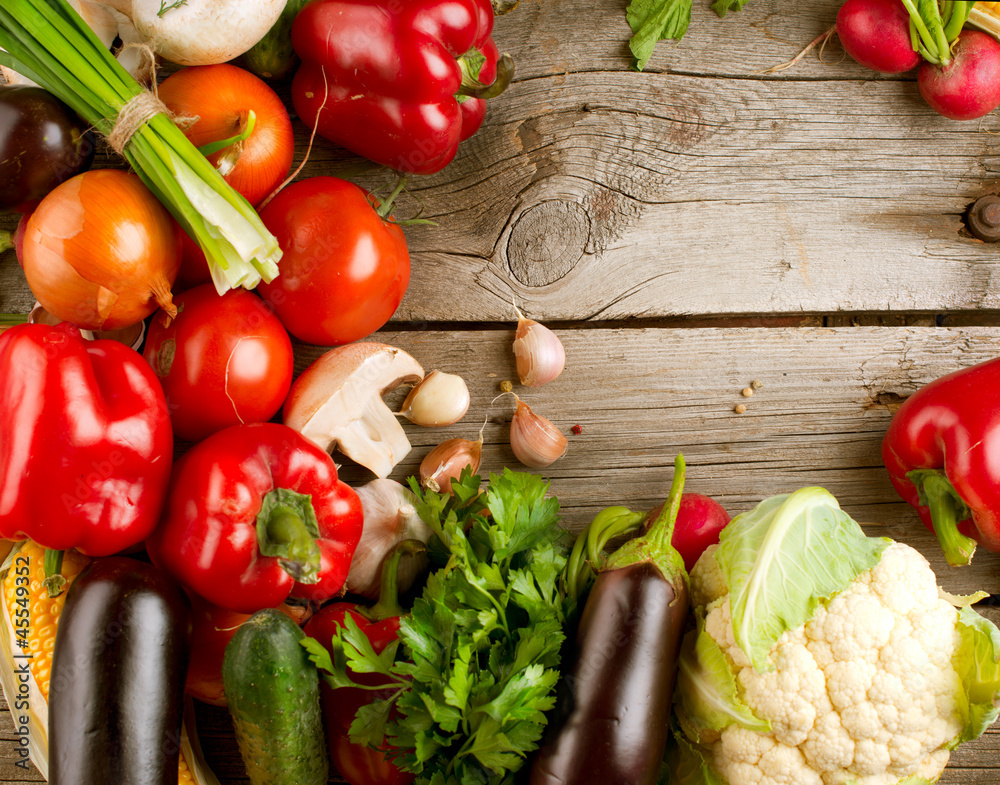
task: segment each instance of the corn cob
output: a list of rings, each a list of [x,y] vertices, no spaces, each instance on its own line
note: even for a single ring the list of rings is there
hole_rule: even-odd
[[[65,551],[61,572],[66,580],[65,590],[53,599],[43,585],[45,549],[30,540],[21,544],[7,560],[10,565],[3,574],[1,591],[6,618],[2,621],[9,635],[4,635],[0,626],[0,637],[30,656],[29,667],[34,687],[47,704],[52,660],[60,613],[65,603],[66,593],[78,575],[92,559],[72,551]],[[182,739],[178,770],[178,785],[218,785],[218,781],[202,761],[196,738],[189,738],[186,728],[182,728]],[[18,607],[27,607],[29,623],[25,631],[17,626],[17,611]],[[38,756],[46,756],[47,739],[36,739]],[[32,754],[32,758],[45,777],[47,764]],[[193,714],[186,713],[186,724],[193,726]],[[24,597],[25,577],[27,581],[28,596]]]
[[[22,652],[30,655],[29,668],[43,697],[48,700],[49,684],[55,638],[59,615],[65,603],[66,591],[53,598],[42,585],[45,578],[43,563],[45,550],[32,541],[26,541],[17,554],[28,561],[29,594],[27,599],[29,613],[27,617],[30,621],[24,638],[18,637]],[[3,581],[4,599],[12,622],[16,622],[14,609],[18,607],[19,602],[16,570],[8,570]],[[90,558],[69,550],[64,555],[62,573],[67,582],[65,589],[69,587]]]
[[[1000,2],[976,2],[971,10],[967,22],[971,24],[999,38],[1000,38]]]

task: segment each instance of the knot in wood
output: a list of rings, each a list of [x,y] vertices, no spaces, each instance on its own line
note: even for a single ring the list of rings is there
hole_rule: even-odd
[[[558,200],[548,200],[532,206],[518,216],[511,230],[507,245],[508,264],[514,277],[526,286],[538,287],[553,283],[568,274],[582,258],[590,242],[591,224],[587,212],[578,203]]]

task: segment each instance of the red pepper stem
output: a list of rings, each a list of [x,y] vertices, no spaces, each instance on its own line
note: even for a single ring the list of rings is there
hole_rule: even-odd
[[[953,485],[942,473],[935,471],[922,471],[918,470],[907,475],[918,487],[921,503],[925,503],[930,512],[933,528],[949,565],[954,566],[963,566],[969,564],[974,554],[977,544],[975,540],[964,535],[958,530],[958,522],[964,516]]]
[[[46,577],[43,581],[43,585],[48,593],[49,597],[57,597],[61,595],[66,585],[66,578],[61,574],[64,551],[55,549],[46,549],[44,554],[43,563],[44,572]]]
[[[515,69],[513,58],[505,52],[498,60],[496,77],[490,85],[483,85],[478,79],[478,70],[473,62],[473,58],[478,64],[479,69],[482,64],[483,56],[476,51],[475,56],[465,55],[459,60],[463,73],[463,80],[458,92],[458,96],[487,100],[494,98],[504,92],[512,81]]]
[[[319,570],[321,555],[314,537],[307,528],[301,517],[289,508],[277,508],[266,526],[270,542],[282,547],[281,566],[287,573],[297,580],[301,580],[306,576]]]
[[[389,553],[384,560],[381,569],[381,578],[379,598],[375,605],[362,611],[364,616],[372,621],[380,621],[385,619],[404,615],[406,611],[399,602],[399,567],[402,556],[414,557],[426,552],[426,545],[418,540],[410,539],[399,542]]]
[[[28,314],[0,314],[0,326],[14,326],[28,322]]]
[[[11,232],[6,230],[0,230],[0,254],[14,248],[13,240],[13,236]]]

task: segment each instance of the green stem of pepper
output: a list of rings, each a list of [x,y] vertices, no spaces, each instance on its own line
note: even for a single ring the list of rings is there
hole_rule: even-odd
[[[13,236],[10,231],[0,230],[0,254],[5,252],[14,248],[13,240]]]
[[[309,531],[300,516],[288,508],[278,508],[272,515],[267,525],[268,535],[271,542],[283,548],[283,554],[279,557],[282,568],[297,581],[305,581],[318,572],[321,560],[321,554],[315,538]],[[314,577],[308,582],[316,582]]]
[[[399,542],[389,553],[384,560],[381,567],[381,577],[379,597],[375,605],[365,609],[359,608],[358,611],[371,621],[377,621],[404,615],[406,611],[399,602],[399,566],[402,557],[415,557],[425,553],[427,549],[426,545],[418,540],[409,539]]]
[[[595,576],[607,543],[614,538],[639,529],[646,513],[634,512],[623,506],[616,506],[603,509],[577,537],[563,573],[563,584],[566,595],[576,600],[580,599]]]
[[[962,534],[958,528],[958,523],[971,515],[969,508],[959,496],[952,484],[941,471],[932,469],[921,469],[908,472],[906,476],[917,487],[920,503],[927,506],[930,512],[934,532],[941,546],[947,561],[952,566],[964,566],[970,562],[978,543],[973,539]]]

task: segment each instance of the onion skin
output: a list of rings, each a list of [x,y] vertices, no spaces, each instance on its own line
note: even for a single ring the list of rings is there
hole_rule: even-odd
[[[187,67],[165,79],[159,88],[158,96],[171,111],[180,117],[198,118],[197,122],[183,130],[185,136],[197,147],[236,136],[243,130],[250,109],[256,114],[256,127],[243,144],[243,149],[234,168],[223,178],[255,207],[287,177],[294,156],[294,140],[291,122],[283,103],[273,90],[260,79],[244,69],[227,64]],[[207,157],[215,167],[231,147]]]
[[[80,174],[56,187],[41,203],[28,220],[23,240],[22,263],[28,284],[41,306],[54,317],[88,330],[118,330],[142,321],[160,306],[170,318],[177,313],[169,290],[180,267],[180,227],[136,175],[113,169],[99,169]]]

